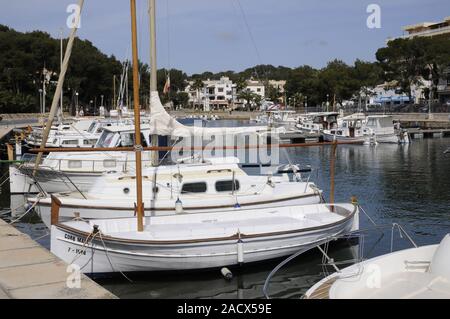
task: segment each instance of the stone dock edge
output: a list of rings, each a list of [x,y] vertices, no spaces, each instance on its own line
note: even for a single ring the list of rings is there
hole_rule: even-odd
[[[27,235],[0,219],[0,299],[116,299],[117,297],[96,283],[84,274],[80,274],[79,288],[69,288],[67,284],[69,276],[72,274],[67,271],[67,264],[54,255],[45,248],[33,240]]]

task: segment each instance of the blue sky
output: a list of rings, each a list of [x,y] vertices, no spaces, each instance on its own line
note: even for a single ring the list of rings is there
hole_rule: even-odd
[[[427,21],[438,21],[450,15],[450,0],[237,0],[157,0],[158,58],[158,67],[172,67],[184,70],[189,74],[207,71],[241,70],[261,63],[293,67],[306,64],[321,68],[329,61],[337,57],[351,64],[355,59],[374,60],[375,50],[385,45],[386,37],[402,35],[402,26]],[[86,0],[79,36],[90,40],[104,52],[122,59],[130,55],[130,21],[128,0]],[[77,0],[15,0],[2,3],[0,22],[21,31],[44,30],[58,38],[62,26],[66,35],[69,31],[66,26],[66,7]],[[146,62],[149,58],[147,0],[137,0],[140,58]],[[366,25],[367,14],[366,9],[371,2],[381,6],[381,29],[369,29]],[[241,6],[247,20],[242,15]]]

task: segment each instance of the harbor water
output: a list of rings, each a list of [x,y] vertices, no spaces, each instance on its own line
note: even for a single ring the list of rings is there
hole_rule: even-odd
[[[450,139],[438,138],[415,140],[409,145],[380,144],[375,146],[343,145],[337,148],[336,164],[335,193],[336,202],[349,202],[352,195],[356,197],[360,204],[377,225],[388,225],[396,222],[403,226],[418,245],[434,244],[439,242],[445,234],[450,232],[450,154],[442,154],[450,145]],[[269,273],[281,260],[266,262],[232,269],[234,279],[226,280],[220,275],[220,270],[197,272],[146,274],[128,274],[130,281],[119,274],[113,277],[94,278],[97,282],[121,298],[262,298],[264,281]],[[297,298],[322,277],[324,271],[333,269],[322,267],[322,256],[317,249],[296,258],[275,274],[269,287],[270,297]],[[337,260],[348,260],[371,257],[388,252],[391,244],[391,228],[387,227],[384,231],[371,231],[358,240],[338,242],[329,248],[329,254]],[[280,150],[281,163],[295,163],[301,166],[310,165],[313,169],[311,180],[324,190],[325,199],[329,198],[330,182],[329,178],[330,158],[330,146]],[[49,248],[48,230],[40,221],[38,216],[30,214],[15,223],[17,228],[34,238],[45,247]],[[24,196],[13,198],[9,195],[9,186],[6,182],[1,188],[0,201],[1,213],[7,212],[11,206],[19,206],[24,204]],[[395,248],[405,248],[411,245],[395,231]],[[369,228],[372,224],[362,213],[361,218],[361,228]],[[0,176],[7,174],[7,164],[0,164]],[[14,220],[13,216],[3,215],[6,220]]]

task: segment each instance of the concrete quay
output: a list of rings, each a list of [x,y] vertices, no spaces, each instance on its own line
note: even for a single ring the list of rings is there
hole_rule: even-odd
[[[67,264],[62,261],[57,257],[26,235],[4,221],[0,219],[0,299],[113,299],[117,297],[99,285],[83,274],[80,275],[79,288],[69,288],[67,284],[70,277],[71,273],[67,272]]]

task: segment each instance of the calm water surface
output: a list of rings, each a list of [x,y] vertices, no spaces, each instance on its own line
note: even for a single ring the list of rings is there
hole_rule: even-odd
[[[418,245],[438,243],[443,236],[450,231],[450,158],[442,153],[450,144],[450,139],[434,139],[414,140],[411,145],[339,146],[337,151],[336,172],[336,201],[349,202],[351,196],[356,196],[363,207],[378,225],[383,225],[398,222],[409,232]],[[121,298],[263,298],[262,286],[268,274],[280,261],[279,260],[233,269],[234,278],[230,281],[225,281],[218,271],[129,275],[133,282],[128,281],[119,275],[113,278],[95,278],[100,284]],[[317,251],[313,250],[291,262],[277,273],[271,282],[270,291],[272,297],[297,298],[323,276],[322,257]],[[358,253],[363,250],[363,257],[371,257],[388,252],[390,241],[390,228],[383,233],[372,231],[358,242],[342,242],[330,247],[330,255],[337,260],[350,260],[362,255]],[[321,187],[328,198],[329,192],[329,171],[330,151],[329,147],[310,147],[312,148],[290,149],[281,152],[282,161],[288,163],[287,156],[292,163],[309,164],[315,169],[312,179]],[[47,248],[49,247],[49,238],[47,230],[38,217],[29,215],[15,225],[23,231],[29,234]],[[4,213],[10,206],[10,197],[7,183],[1,187],[0,206]],[[399,238],[396,232],[396,249],[409,247],[408,242]],[[361,220],[361,228],[369,227],[370,223],[362,215]],[[21,205],[24,199],[19,197],[13,199],[15,206]],[[7,166],[3,164],[0,168],[0,176],[7,172]],[[8,221],[13,217],[4,216]]]

